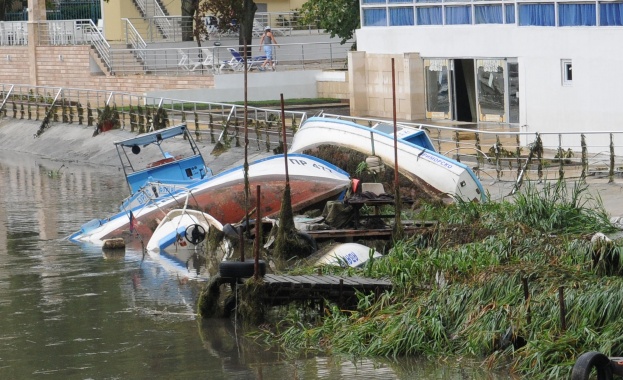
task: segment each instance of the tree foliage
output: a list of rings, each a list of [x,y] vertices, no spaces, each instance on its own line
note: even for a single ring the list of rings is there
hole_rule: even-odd
[[[355,30],[359,27],[360,23],[359,0],[309,0],[302,5],[301,14],[301,22],[308,25],[316,25],[320,28],[330,33],[331,37],[339,36],[342,44],[353,38]]]
[[[216,17],[218,21],[218,28],[221,30],[227,30],[235,27],[239,27],[239,44],[242,45],[246,44],[251,46],[252,42],[253,20],[258,7],[253,0],[204,0],[199,7],[199,13],[202,15],[211,15]]]

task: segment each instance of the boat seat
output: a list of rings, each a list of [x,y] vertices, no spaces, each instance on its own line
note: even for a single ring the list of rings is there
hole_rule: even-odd
[[[168,163],[175,161],[176,159],[172,157],[168,157],[148,164],[147,167],[150,168],[155,167]]]
[[[163,159],[147,164],[147,168],[157,167],[158,166],[172,162],[180,160],[185,157],[182,155],[178,155],[174,157],[173,157],[169,155]]]
[[[364,192],[370,192],[378,196],[378,195],[386,193],[384,187],[382,183],[362,183],[361,186],[361,191]]]

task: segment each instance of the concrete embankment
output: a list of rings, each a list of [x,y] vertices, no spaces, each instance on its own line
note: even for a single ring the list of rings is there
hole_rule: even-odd
[[[127,130],[113,130],[93,136],[94,132],[94,127],[75,124],[55,123],[38,137],[35,137],[42,121],[20,120],[6,118],[0,121],[0,150],[5,151],[11,151],[27,153],[55,160],[74,163],[94,165],[114,169],[121,167],[119,158],[113,142],[126,139],[137,135]],[[196,141],[208,166],[216,173],[231,167],[243,164],[244,160],[244,147],[233,147],[218,155],[211,155],[215,145],[207,141]],[[250,162],[273,154],[271,152],[261,151],[255,146],[248,148],[248,154]],[[140,161],[151,162],[160,157],[149,156],[149,151],[139,156]],[[179,141],[180,148],[183,152],[188,149],[186,141]]]

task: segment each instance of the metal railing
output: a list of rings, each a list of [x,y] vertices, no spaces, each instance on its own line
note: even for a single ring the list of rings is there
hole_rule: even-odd
[[[122,21],[125,21],[125,29],[126,41],[128,45],[132,48],[132,51],[136,52],[135,56],[142,62],[145,62],[146,55],[145,51],[147,48],[147,44],[135,28],[133,24],[126,19],[122,19]]]
[[[165,75],[208,75],[234,73],[239,73],[244,69],[242,65],[233,65],[231,61],[233,57],[228,49],[234,49],[244,55],[239,45],[231,46],[188,47],[178,48],[110,49],[111,64],[116,75],[150,74]],[[304,43],[280,44],[280,48],[275,48],[273,59],[276,63],[275,67],[277,71],[326,69],[347,69],[347,58],[349,47],[338,42],[327,42],[325,43]],[[263,54],[258,45],[247,46],[248,51],[254,58]],[[251,67],[251,71],[256,71],[263,59],[259,59],[255,61]],[[141,57],[140,64],[137,64],[137,57]]]
[[[176,23],[174,18],[167,16],[161,7],[158,1],[149,1],[149,6],[154,8],[151,13],[145,0],[135,0],[135,2],[144,16],[145,19],[155,22],[156,30],[166,39],[176,34],[176,29],[180,29],[179,23]]]
[[[40,136],[45,136],[44,118],[48,116],[51,123],[55,122],[91,126],[95,132],[100,112],[108,105],[118,111],[121,128],[137,133],[141,133],[183,123],[193,130],[199,140],[208,141],[215,144],[219,142],[225,146],[243,144],[245,112],[243,105],[203,102],[190,102],[169,98],[153,97],[117,92],[84,89],[0,84],[0,112],[2,116],[16,119],[41,121]],[[277,108],[247,107],[246,114],[250,149],[270,151],[282,146],[282,137],[281,110]],[[306,113],[285,110],[286,134],[291,137],[293,133],[307,117]]]
[[[406,122],[400,121],[400,125],[426,130],[438,152],[470,166],[481,180],[520,182],[526,180],[556,180],[560,178],[579,179],[595,176],[608,178],[610,183],[615,177],[623,175],[623,131],[557,132],[538,133],[528,132],[521,132],[519,127],[507,124],[483,123],[470,128]],[[350,117],[326,113],[322,116],[345,119],[368,127],[378,123],[392,123],[382,119]]]
[[[406,122],[400,121],[401,126],[425,129],[438,152],[470,166],[482,181],[509,181],[518,184],[525,180],[583,179],[591,176],[607,178],[610,183],[623,174],[623,131],[611,131],[531,133],[521,132],[519,127],[506,124],[486,123],[470,128]],[[0,84],[0,112],[4,117],[43,121],[48,114],[49,121],[96,127],[99,112],[108,104],[119,112],[121,128],[140,133],[186,122],[199,139],[215,143],[219,141],[225,145],[241,144],[244,132],[245,108],[234,104],[184,101],[172,98],[150,97],[125,93],[83,89]],[[281,146],[281,112],[280,108],[247,107],[246,116],[251,149],[268,151]],[[307,118],[306,112],[285,111],[286,137],[290,138]],[[382,119],[360,118],[324,113],[324,117],[342,118],[369,127],[377,122],[392,123]]]
[[[15,45],[28,45],[28,32],[27,23],[24,21],[0,21],[0,46]]]

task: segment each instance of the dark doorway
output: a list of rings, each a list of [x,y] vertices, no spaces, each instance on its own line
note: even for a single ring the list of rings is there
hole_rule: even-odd
[[[475,122],[475,94],[474,67],[474,59],[455,59],[453,72],[454,78],[454,102],[456,121],[471,122]]]

